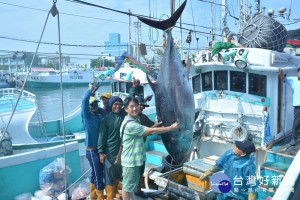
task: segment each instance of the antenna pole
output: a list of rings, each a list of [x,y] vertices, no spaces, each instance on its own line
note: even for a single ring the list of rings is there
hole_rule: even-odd
[[[223,27],[227,26],[227,13],[226,8],[227,4],[227,0],[222,0],[222,25]]]
[[[171,0],[170,4],[172,5],[170,5],[171,9],[171,16],[175,11],[175,0]]]

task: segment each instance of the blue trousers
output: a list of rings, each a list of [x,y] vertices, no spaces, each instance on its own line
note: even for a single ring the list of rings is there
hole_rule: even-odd
[[[92,172],[91,170],[91,173],[90,182],[94,184],[96,189],[100,191],[103,190],[104,190],[104,167],[102,163],[100,162],[99,155],[97,151],[98,150],[86,150],[86,157],[88,160],[90,164]]]

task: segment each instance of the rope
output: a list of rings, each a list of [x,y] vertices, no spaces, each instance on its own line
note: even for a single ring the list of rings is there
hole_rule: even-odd
[[[62,128],[63,136],[64,152],[64,156],[65,160],[64,164],[65,170],[67,166],[66,165],[66,146],[65,129],[65,121],[64,104],[63,92],[62,75],[61,58],[62,58],[61,51],[61,46],[60,29],[60,25],[59,12],[56,7],[56,0],[53,0],[53,4],[54,3],[51,9],[52,10],[51,14],[52,14],[54,18],[56,14],[57,15],[58,31],[59,49],[59,60],[60,78],[60,82],[61,96],[62,114]],[[67,188],[67,179],[66,170],[64,171],[65,179],[65,188]],[[65,199],[67,199],[67,192],[65,192]],[[67,190],[68,189],[64,190],[67,191]]]
[[[42,32],[42,33],[39,40],[36,51],[35,52],[33,56],[32,60],[30,64],[29,69],[26,76],[20,92],[14,108],[6,127],[4,131],[5,132],[7,132],[7,130],[11,122],[13,116],[15,112],[21,96],[23,92],[25,86],[25,82],[26,83],[32,68],[32,65],[35,58],[41,42],[42,37],[44,33],[45,29],[50,13],[50,11],[49,11],[47,16],[46,19]],[[0,142],[3,138],[3,135],[0,140]]]

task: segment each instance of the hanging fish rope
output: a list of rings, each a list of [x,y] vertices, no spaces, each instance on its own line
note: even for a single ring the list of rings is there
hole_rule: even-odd
[[[59,51],[59,60],[60,78],[60,82],[61,96],[62,114],[62,125],[63,125],[62,129],[63,135],[64,153],[64,161],[65,159],[64,165],[64,169],[67,169],[66,162],[66,150],[65,131],[65,123],[64,104],[63,91],[62,78],[61,56],[61,46],[60,29],[60,25],[59,12],[56,6],[56,4],[57,0],[53,0],[53,5],[50,11],[53,17],[55,17],[57,14],[58,33]],[[67,199],[67,179],[66,170],[64,170],[65,186],[65,199]]]

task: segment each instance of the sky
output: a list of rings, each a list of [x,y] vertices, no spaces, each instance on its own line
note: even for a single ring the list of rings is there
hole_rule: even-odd
[[[77,60],[88,65],[89,59],[95,58],[103,52],[103,48],[104,42],[109,40],[109,33],[121,33],[121,42],[128,42],[129,38],[129,19],[128,15],[123,14],[99,8],[76,3],[65,0],[57,0],[56,4],[59,12],[60,24],[61,43],[65,44],[80,45],[95,45],[99,47],[78,47],[62,46],[62,53],[71,55],[81,59]],[[0,52],[13,51],[23,51],[32,52],[36,51],[37,43],[20,41],[17,40],[35,41],[39,41],[46,19],[48,13],[53,4],[53,0],[0,0]],[[187,5],[182,15],[182,27],[201,32],[196,34],[192,33],[192,41],[190,47],[191,51],[195,51],[207,47],[211,37],[209,33],[213,24],[215,34],[220,34],[221,24],[221,6],[217,5],[221,4],[221,0],[188,0]],[[126,12],[130,9],[133,14],[155,17],[159,19],[166,19],[170,14],[170,0],[82,0],[87,2],[122,11]],[[261,7],[266,7],[266,10],[271,9],[275,9],[275,15],[280,7],[291,8],[291,15],[289,21],[281,17],[274,18],[282,23],[289,30],[300,28],[300,23],[295,21],[295,19],[300,19],[300,1],[292,0],[261,0]],[[146,25],[142,24],[141,28],[140,41],[148,45],[162,45],[163,36],[163,32],[151,29]],[[57,18],[50,15],[43,36],[42,41],[52,43],[58,43],[58,31]],[[53,45],[41,44],[38,51],[40,53],[54,53],[58,52],[58,45]],[[237,0],[227,0],[227,5],[231,15],[238,17]],[[130,42],[134,43],[136,39],[135,29],[133,23],[138,21],[137,17],[131,16],[130,32],[131,37]],[[234,19],[228,16],[228,26],[232,31],[237,31],[237,27]],[[188,49],[189,45],[185,42],[188,32],[187,30],[182,30],[182,44],[183,48]],[[172,32],[176,41],[181,41],[181,32],[179,28],[174,28]],[[175,0],[176,9],[184,0]],[[153,55],[153,51],[149,48],[147,52],[149,57]],[[254,7],[254,0],[247,0]],[[153,33],[153,37],[149,38],[149,32]],[[221,40],[218,36],[215,40]],[[215,2],[216,4],[207,3],[209,2]],[[196,38],[199,38],[198,44]]]

